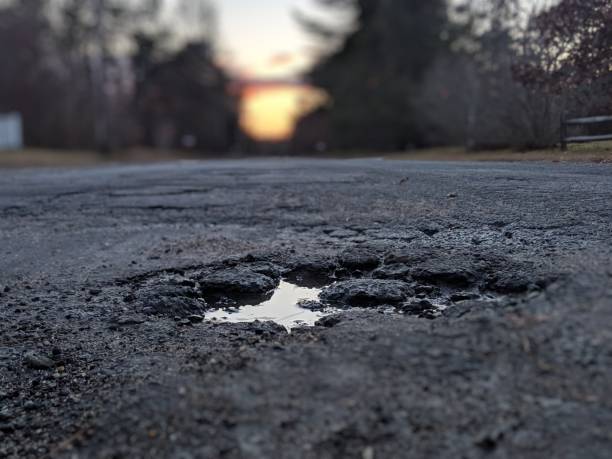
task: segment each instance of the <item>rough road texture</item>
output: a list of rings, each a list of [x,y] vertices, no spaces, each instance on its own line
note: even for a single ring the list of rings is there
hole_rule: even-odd
[[[609,458],[612,454],[612,267],[610,263],[612,204],[612,168],[602,165],[529,164],[460,164],[363,161],[274,161],[216,162],[62,171],[0,172],[0,458],[139,458]],[[337,282],[326,296],[339,306],[358,306],[290,334],[274,324],[213,325],[200,320],[215,303],[237,305],[244,295],[266,296],[282,276],[302,285]]]

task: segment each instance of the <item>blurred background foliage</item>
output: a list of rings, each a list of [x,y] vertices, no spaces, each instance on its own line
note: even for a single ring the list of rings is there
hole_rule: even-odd
[[[215,17],[213,7],[206,1],[184,0],[169,14],[161,0],[21,0],[5,3],[0,10],[0,54],[3,58],[0,80],[0,111],[18,111],[24,119],[26,145],[32,146],[60,148],[96,148],[103,151],[133,145],[167,148],[189,147],[205,151],[226,151],[237,142],[237,101],[228,91],[229,77],[216,62],[214,50]]]
[[[471,0],[447,3],[443,0],[319,0],[329,9],[352,9],[355,19],[353,25],[343,32],[341,39],[321,23],[300,17],[304,26],[334,50],[322,56],[308,76],[314,84],[325,89],[329,96],[327,104],[304,116],[298,126],[295,138],[296,148],[313,150],[317,148],[401,150],[438,145],[465,145],[472,149],[505,147],[532,148],[553,145],[558,141],[561,113],[576,115],[612,114],[612,3],[608,0],[564,0],[548,3],[519,0]]]
[[[319,54],[303,81],[324,91],[322,102],[310,107],[298,120],[293,137],[271,146],[251,138],[239,127],[240,91],[236,91],[236,77],[219,63],[216,44],[218,32],[214,5],[206,0],[183,0],[170,4],[161,0],[5,0],[0,3],[0,112],[17,111],[23,115],[26,145],[45,148],[110,150],[138,146],[165,149],[187,149],[217,153],[239,151],[298,153],[329,151],[396,151],[442,145],[464,145],[471,149],[496,148],[530,148],[553,145],[559,140],[559,119],[563,113],[578,115],[612,114],[612,3],[608,0],[562,0],[546,3],[524,0],[316,0],[323,13],[314,18],[298,10],[294,19],[318,44]],[[325,19],[350,18],[340,22]]]

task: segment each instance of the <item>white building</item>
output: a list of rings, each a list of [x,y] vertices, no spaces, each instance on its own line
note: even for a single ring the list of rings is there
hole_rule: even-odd
[[[16,113],[9,113],[7,114],[0,114],[0,150],[17,150],[23,148],[23,135],[22,120],[20,114]]]

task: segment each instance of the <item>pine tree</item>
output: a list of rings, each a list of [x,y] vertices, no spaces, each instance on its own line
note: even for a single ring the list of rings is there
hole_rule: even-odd
[[[347,0],[323,0],[323,3],[353,8],[356,14],[356,26],[353,31],[347,34],[338,50],[323,58],[315,67],[311,73],[312,82],[327,91],[330,98],[329,112],[331,120],[332,146],[343,149],[402,149],[410,145],[420,145],[421,139],[415,120],[418,116],[412,105],[413,96],[423,75],[445,44],[443,38],[448,23],[446,4],[444,0],[358,0],[351,2]],[[318,31],[325,31],[323,26]]]

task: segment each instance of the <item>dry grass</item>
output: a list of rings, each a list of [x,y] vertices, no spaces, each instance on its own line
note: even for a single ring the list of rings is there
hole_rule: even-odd
[[[136,164],[162,162],[181,160],[202,159],[198,155],[190,153],[169,151],[164,152],[160,151],[143,149],[135,149],[115,152],[109,155],[104,155],[91,151],[71,151],[36,149],[26,149],[18,151],[0,151],[0,168],[58,167],[83,167],[115,163]]]
[[[558,149],[549,149],[520,152],[508,150],[471,152],[461,148],[440,148],[418,151],[386,155],[384,159],[397,160],[449,161],[507,161],[511,162],[526,161],[571,162],[588,162],[605,163],[612,162],[612,142],[599,142],[590,144],[570,145],[568,152],[562,152]]]
[[[0,151],[0,168],[57,167],[83,167],[115,163],[138,164],[184,160],[204,159],[204,156],[193,153],[139,149],[116,152],[111,155],[103,155],[90,151],[65,151],[34,149],[28,149],[20,151]],[[562,152],[557,149],[538,150],[525,152],[519,152],[507,150],[471,152],[459,147],[447,148],[438,148],[385,155],[384,159],[395,160],[453,161],[527,161],[612,163],[612,142],[601,142],[585,145],[571,145],[568,152]],[[325,155],[331,158],[347,158],[381,156],[369,153],[355,154]],[[206,156],[206,158],[229,158],[228,155]]]

